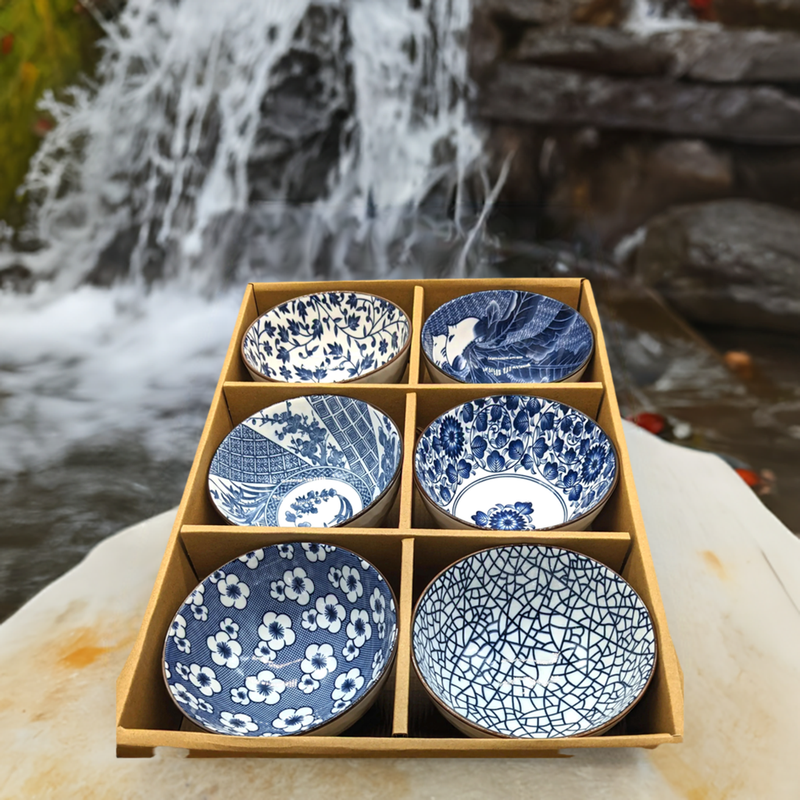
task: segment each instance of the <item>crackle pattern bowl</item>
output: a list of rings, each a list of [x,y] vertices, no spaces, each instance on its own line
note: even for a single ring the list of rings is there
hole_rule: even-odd
[[[333,527],[342,525],[371,526],[380,524],[391,506],[398,488],[402,455],[402,437],[394,422],[385,414],[366,402],[345,396],[313,395],[300,397],[273,404],[248,418],[234,428],[217,449],[209,468],[208,488],[213,505],[227,521],[235,525],[285,527]]]
[[[439,526],[446,528],[472,527],[499,530],[586,529],[598,514],[614,490],[618,477],[618,462],[615,447],[603,430],[585,414],[567,405],[539,397],[519,395],[500,395],[469,401],[438,417],[424,430],[417,443],[414,460],[415,480],[424,502]]]
[[[356,721],[370,706],[389,673],[395,653],[397,630],[396,603],[391,589],[377,568],[347,549],[319,543],[293,542],[255,549],[222,566],[197,586],[172,619],[164,645],[164,676],[171,699],[192,722],[208,731],[254,737],[269,737],[318,732],[333,736]]]
[[[613,726],[642,697],[656,666],[656,645],[653,624],[645,605],[627,581],[599,562],[569,550],[539,545],[522,544],[489,549],[467,556],[439,574],[426,589],[415,608],[412,626],[413,664],[422,682],[445,717],[461,731],[472,737],[549,738],[598,734]]]
[[[437,308],[426,321],[421,332],[422,351],[432,380],[437,383],[545,383],[561,381],[577,381],[585,371],[594,349],[594,338],[590,326],[577,311],[557,300],[530,292],[509,290],[488,290],[469,294],[454,299]]]
[[[344,382],[393,383],[400,380],[409,357],[411,324],[404,310],[386,299],[368,293],[333,291],[310,294],[289,300],[271,309],[254,321],[242,339],[242,357],[247,368],[254,380],[307,383],[335,383]]]

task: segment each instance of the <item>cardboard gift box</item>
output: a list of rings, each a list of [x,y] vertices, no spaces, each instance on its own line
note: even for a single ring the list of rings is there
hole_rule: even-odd
[[[148,757],[161,746],[187,749],[191,756],[556,757],[561,749],[609,747],[651,747],[683,740],[683,677],[670,635],[638,502],[600,322],[588,279],[539,279],[297,282],[293,283],[251,283],[247,288],[177,516],[136,643],[117,682],[117,755],[123,757]],[[444,568],[465,555],[487,547],[520,542],[546,544],[568,548],[597,559],[624,577],[643,599],[654,621],[658,656],[656,672],[641,701],[616,725],[603,735],[549,739],[471,739],[445,721],[418,680],[412,666],[410,630],[413,606],[429,581]],[[395,664],[374,705],[354,726],[337,736],[315,735],[256,738],[208,733],[190,723],[171,701],[162,676],[162,649],[170,621],[191,590],[215,569],[244,552],[263,546],[302,539],[347,547],[372,562],[385,575],[399,600],[399,632]],[[620,477],[615,491],[589,531],[534,531],[444,530],[436,528],[413,483],[413,451],[419,432],[441,413],[469,399],[499,393],[532,394],[567,403],[596,420],[617,446]],[[207,474],[212,457],[225,436],[246,417],[275,402],[311,392],[349,395],[370,402],[390,416],[404,434],[404,450],[400,491],[386,520],[380,528],[278,528],[230,526],[216,512],[207,493]],[[430,383],[421,355],[420,333],[425,319],[443,303],[462,294],[493,288],[527,290],[553,297],[580,311],[595,334],[595,352],[581,380],[575,383],[463,385]],[[262,313],[287,299],[322,290],[365,291],[389,299],[404,309],[413,323],[408,369],[397,384],[294,384],[253,382],[241,359],[240,342],[249,325]]]

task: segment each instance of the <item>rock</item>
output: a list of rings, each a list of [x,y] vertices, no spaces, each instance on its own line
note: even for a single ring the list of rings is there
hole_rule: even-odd
[[[31,271],[25,266],[21,264],[13,264],[13,265],[0,269],[0,291],[7,291],[17,293],[28,293],[33,290],[35,283],[35,279]]]
[[[623,13],[623,0],[476,0],[473,13],[485,14],[500,22],[512,22],[519,28],[519,24],[538,25],[563,25],[572,22],[589,23],[599,25],[609,25],[620,21]]]
[[[552,66],[588,70],[608,74],[643,75],[665,75],[674,61],[667,47],[653,47],[650,41],[617,29],[588,26],[572,26],[558,29],[531,28],[526,30],[513,55],[516,60]]]
[[[800,30],[800,0],[714,0],[713,7],[717,20],[726,26],[751,28],[757,27],[780,30]]]
[[[717,138],[767,144],[800,144],[800,99],[773,87],[761,86],[752,87],[696,85],[659,78],[615,78],[576,71],[514,63],[501,63],[479,87],[474,109],[479,117],[508,122],[559,125],[590,125],[602,128],[646,130],[684,136]]]
[[[793,147],[775,148],[747,147],[742,146],[735,149],[734,160],[738,193],[754,199],[800,209],[800,148]]]
[[[768,204],[736,199],[675,207],[650,221],[635,261],[636,275],[647,284],[659,290],[677,310],[691,320],[700,323],[800,333],[800,214]]]

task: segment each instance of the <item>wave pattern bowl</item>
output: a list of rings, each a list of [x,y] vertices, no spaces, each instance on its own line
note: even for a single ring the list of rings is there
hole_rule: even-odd
[[[316,543],[295,542],[256,549],[230,561],[199,584],[182,605],[170,624],[164,647],[164,676],[168,691],[179,709],[194,723],[211,732],[266,737],[318,732],[333,736],[353,723],[369,708],[388,675],[394,657],[397,631],[396,604],[392,590],[375,567],[347,549]]]
[[[585,529],[600,512],[616,485],[618,474],[616,448],[601,428],[585,414],[567,405],[539,397],[516,395],[500,395],[468,401],[439,417],[424,430],[416,446],[414,463],[415,481],[423,499],[438,525],[445,528],[473,527],[500,530]]]
[[[237,525],[283,527],[333,527],[342,525],[371,526],[380,524],[390,508],[398,489],[402,454],[402,438],[394,422],[385,414],[366,402],[345,396],[312,395],[279,402],[260,411],[236,426],[217,449],[209,468],[208,487],[212,503],[227,521]]]
[[[338,383],[343,382],[394,383],[400,380],[409,357],[411,324],[404,310],[384,298],[365,293],[333,291],[311,294],[284,302],[261,315],[247,330],[242,340],[242,357],[247,368],[254,380],[307,383]]]
[[[577,311],[555,299],[529,292],[509,290],[491,290],[464,295],[446,303],[434,311],[424,324],[421,336],[423,354],[432,380],[436,383],[460,382],[467,383],[545,383],[561,381],[577,381],[585,371],[594,349],[594,338],[590,327]]]
[[[445,717],[461,731],[475,737],[549,738],[598,734],[615,724],[643,696],[656,664],[656,647],[653,625],[647,608],[630,585],[614,572],[595,560],[568,550],[538,545],[515,545],[484,550],[464,558],[437,576],[424,592],[415,609],[412,628],[413,663],[422,682]]]

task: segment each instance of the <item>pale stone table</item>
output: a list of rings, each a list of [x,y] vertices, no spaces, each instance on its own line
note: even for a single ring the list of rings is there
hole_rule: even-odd
[[[800,798],[800,544],[719,458],[671,446],[626,423],[625,432],[668,618],[685,676],[686,743],[654,750],[574,751],[568,759],[500,760],[187,760],[167,748],[151,759],[115,759],[115,680],[134,640],[174,516],[174,510],[128,529],[100,544],[80,565],[51,585],[0,627],[0,798],[226,798],[317,798],[324,800],[424,798],[594,798],[681,798],[715,800],[726,798]]]

